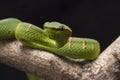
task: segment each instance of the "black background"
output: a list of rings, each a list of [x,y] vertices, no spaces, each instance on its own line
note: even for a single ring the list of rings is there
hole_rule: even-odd
[[[113,41],[120,35],[120,1],[118,0],[7,0],[0,0],[0,19],[11,17],[19,18],[20,19],[27,22],[32,23],[38,26],[42,27],[42,24],[47,21],[57,21],[65,24],[71,27],[73,31],[73,36],[81,37],[85,37],[97,39],[100,42],[102,51]],[[12,68],[2,64],[0,66],[0,80],[27,80],[24,73],[15,69]]]

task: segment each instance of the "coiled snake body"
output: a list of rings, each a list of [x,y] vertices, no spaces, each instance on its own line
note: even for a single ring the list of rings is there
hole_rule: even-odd
[[[47,22],[43,25],[44,29],[42,29],[32,24],[20,21],[19,19],[13,18],[8,18],[6,19],[0,20],[0,38],[1,40],[6,39],[16,39],[23,43],[23,45],[29,46],[35,48],[48,51],[56,54],[62,56],[69,57],[77,59],[87,59],[89,60],[96,59],[100,52],[100,47],[99,42],[93,39],[83,38],[71,37],[71,33],[72,31],[67,25],[59,23],[60,22]]]

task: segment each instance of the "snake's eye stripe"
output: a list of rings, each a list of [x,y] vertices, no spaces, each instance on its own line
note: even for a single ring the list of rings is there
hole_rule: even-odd
[[[30,31],[31,27],[32,29],[32,24],[29,24],[26,30],[26,32]]]
[[[59,28],[52,28],[52,30],[59,31],[67,31],[72,32],[72,30],[71,29]]]
[[[59,31],[64,31],[64,28],[52,28],[52,30]]]
[[[86,50],[86,46],[87,44],[86,40],[83,40],[83,51]]]

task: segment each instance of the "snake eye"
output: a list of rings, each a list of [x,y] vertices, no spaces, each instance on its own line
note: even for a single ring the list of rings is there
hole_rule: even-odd
[[[62,27],[61,30],[62,31],[65,29]]]

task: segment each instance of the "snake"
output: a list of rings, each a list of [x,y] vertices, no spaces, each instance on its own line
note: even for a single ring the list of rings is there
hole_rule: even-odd
[[[60,56],[69,57],[75,59],[79,59],[92,60],[97,58],[100,52],[100,44],[97,40],[88,38],[71,37],[72,35],[72,29],[66,25],[59,22],[45,22],[43,25],[43,29],[33,24],[26,22],[21,21],[20,19],[14,18],[6,18],[1,20],[0,21],[0,40],[4,40],[15,39],[19,41],[24,45],[30,47],[42,50],[48,51],[52,53],[56,54]],[[28,79],[31,80],[41,80],[40,78],[32,74],[28,73],[26,73]]]
[[[21,42],[23,45],[34,48],[47,51],[55,54],[60,56],[67,57],[75,59],[79,59],[92,60],[97,58],[100,52],[100,44],[97,40],[88,38],[86,38],[72,37],[72,29],[68,26],[59,22],[54,21],[52,22],[45,22],[43,25],[43,29],[33,24],[26,22],[19,20],[21,19],[13,18],[5,18],[0,20],[0,40],[15,39]]]

